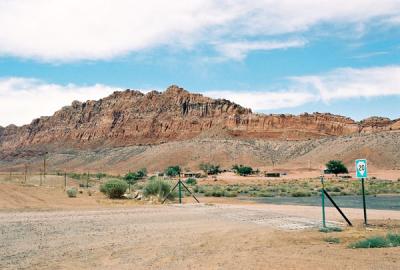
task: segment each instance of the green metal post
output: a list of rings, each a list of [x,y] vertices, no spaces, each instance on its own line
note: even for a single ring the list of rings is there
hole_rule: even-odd
[[[363,205],[364,215],[364,224],[367,225],[367,217],[366,206],[365,191],[364,178],[361,178],[362,188]]]
[[[324,179],[322,175],[321,177],[321,182],[322,186],[321,193],[322,211],[322,219],[323,227],[326,228],[326,224],[325,207],[325,202],[324,185]]]
[[[179,178],[178,187],[179,201],[180,205],[182,202],[182,190],[181,185],[181,181]]]

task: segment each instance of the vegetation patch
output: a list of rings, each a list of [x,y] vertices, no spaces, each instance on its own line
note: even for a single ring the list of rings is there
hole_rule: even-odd
[[[342,232],[343,230],[342,228],[338,227],[323,227],[319,229],[319,231],[324,233],[337,232]]]
[[[327,173],[331,173],[337,175],[341,173],[348,173],[348,169],[346,167],[343,163],[342,161],[338,160],[331,160],[327,163],[326,164],[326,171]]]
[[[207,163],[201,163],[199,167],[205,174],[211,175],[215,175],[220,173],[221,172],[220,167],[221,166],[213,164]]]
[[[77,189],[75,188],[70,188],[66,191],[68,196],[68,197],[73,198],[77,197]]]
[[[168,199],[172,200],[177,196],[176,192],[174,192],[170,193],[172,187],[171,187],[170,183],[160,178],[151,178],[146,184],[143,189],[143,195],[147,197],[152,196],[156,196],[160,199],[158,200],[164,199],[168,194]]]
[[[323,239],[325,242],[332,244],[336,244],[340,243],[340,239],[335,237],[327,237]]]
[[[292,197],[309,197],[311,196],[311,192],[303,190],[299,190],[297,191],[296,191],[292,193],[291,194]]]
[[[194,178],[187,178],[185,182],[186,184],[191,185],[196,185],[197,184],[197,180]]]
[[[392,234],[390,233],[385,236],[387,237],[381,236],[375,236],[367,238],[351,244],[348,246],[351,248],[378,248],[395,247],[400,246],[400,234]]]
[[[122,198],[122,197],[128,188],[128,184],[124,181],[116,179],[112,180],[110,180],[100,186],[100,191],[108,196],[109,198],[114,199]]]
[[[248,166],[240,165],[234,165],[232,168],[235,173],[242,176],[246,176],[252,174],[254,172],[252,167]]]
[[[165,169],[165,175],[169,176],[170,177],[175,177],[180,175],[181,171],[181,170],[180,166],[176,165],[174,166],[170,166]]]

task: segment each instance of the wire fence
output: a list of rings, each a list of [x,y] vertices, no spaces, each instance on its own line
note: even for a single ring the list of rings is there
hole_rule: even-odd
[[[75,186],[73,187],[89,188],[98,186],[104,182],[104,176],[99,178],[100,173],[96,174],[82,174],[62,172],[51,173],[33,172],[29,171],[19,172],[12,171],[8,172],[0,172],[0,183],[8,183],[26,185],[40,186],[49,187],[57,187],[67,189],[65,188]]]

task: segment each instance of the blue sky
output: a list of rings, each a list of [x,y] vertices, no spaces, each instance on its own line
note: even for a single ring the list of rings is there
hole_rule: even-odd
[[[171,84],[176,84],[190,91],[199,92],[212,97],[226,98],[262,113],[277,113],[328,112],[348,116],[358,120],[375,115],[399,119],[400,89],[400,1],[394,0],[373,1],[369,0],[321,0],[318,4],[311,0],[216,1],[208,0],[169,1],[153,0],[145,1],[83,1],[73,0],[45,1],[17,1],[0,1],[0,125],[25,124],[42,115],[51,115],[55,110],[76,100],[98,99],[120,89],[163,90]]]

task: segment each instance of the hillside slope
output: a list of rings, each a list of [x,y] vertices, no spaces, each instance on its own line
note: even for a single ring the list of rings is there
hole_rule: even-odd
[[[211,161],[229,167],[235,163],[244,163],[256,166],[269,166],[272,162],[282,164],[312,162],[320,165],[327,160],[335,157],[349,161],[359,156],[370,157],[375,166],[389,168],[398,167],[399,155],[399,137],[400,121],[385,118],[373,117],[357,122],[347,117],[320,113],[295,115],[265,115],[252,113],[251,111],[227,100],[213,99],[197,94],[192,94],[176,86],[171,86],[164,93],[153,91],[146,94],[130,90],[115,93],[98,101],[74,102],[58,111],[52,116],[33,120],[31,124],[20,127],[10,126],[0,129],[0,167],[5,168],[37,163],[43,157],[44,153],[49,152],[49,163],[55,169],[85,169],[114,171],[132,169],[144,166],[150,169],[159,170],[168,165],[175,163],[192,168],[197,168],[199,163]]]

